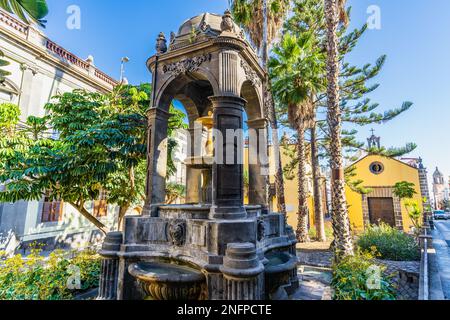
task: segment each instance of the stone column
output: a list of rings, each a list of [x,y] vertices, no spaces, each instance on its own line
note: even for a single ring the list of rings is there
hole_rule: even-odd
[[[165,204],[165,195],[167,164],[167,137],[168,121],[170,114],[162,109],[156,108],[151,108],[148,113],[148,118],[149,122],[148,127],[148,144],[147,159],[148,161],[146,195],[147,197],[143,212],[143,216],[157,216],[158,212],[157,211],[158,205]]]
[[[22,121],[26,121],[27,118],[31,115],[33,115],[31,108],[34,100],[33,99],[32,93],[34,79],[37,73],[37,70],[24,64],[25,65],[21,65],[21,69],[23,72],[21,88],[21,93],[19,99],[19,106],[21,111],[21,115]]]
[[[119,259],[117,254],[120,250],[123,240],[123,236],[121,232],[112,232],[107,234],[101,249],[99,253],[102,257],[101,267],[101,271],[99,287],[99,291],[98,295],[97,300],[117,300],[118,279],[119,263]]]
[[[223,300],[262,300],[264,296],[264,267],[258,258],[256,252],[256,246],[251,243],[232,243],[227,245],[226,255],[224,258],[224,263],[220,270],[223,274],[224,278],[223,295]]]
[[[269,212],[268,203],[268,197],[267,182],[269,170],[269,165],[267,151],[267,119],[257,119],[255,120],[250,120],[247,122],[249,130],[249,148],[248,152],[249,156],[248,163],[249,161],[249,205],[261,205],[263,214]]]
[[[246,101],[240,97],[231,95],[229,96],[217,96],[209,98],[213,104],[214,116],[214,139],[215,161],[213,166],[212,183],[212,199],[211,218],[216,219],[240,219],[246,217],[246,212],[244,207],[243,190],[243,112]]]

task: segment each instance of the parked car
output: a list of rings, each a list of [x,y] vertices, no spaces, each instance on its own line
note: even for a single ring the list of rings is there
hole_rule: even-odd
[[[445,212],[446,211],[440,210],[436,210],[433,215],[435,220],[446,220],[450,219],[450,214]]]

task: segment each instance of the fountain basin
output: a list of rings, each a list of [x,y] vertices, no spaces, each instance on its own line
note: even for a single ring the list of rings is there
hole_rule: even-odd
[[[298,262],[296,257],[288,253],[284,252],[271,252],[265,255],[268,262],[265,266],[265,284],[266,294],[270,295],[277,291],[281,286],[289,285],[290,283],[291,272],[297,267]]]
[[[203,285],[206,281],[203,273],[198,270],[186,266],[159,262],[142,262],[131,264],[128,269],[129,273],[138,280],[147,296],[145,300],[171,300],[190,301],[199,300],[203,289]]]

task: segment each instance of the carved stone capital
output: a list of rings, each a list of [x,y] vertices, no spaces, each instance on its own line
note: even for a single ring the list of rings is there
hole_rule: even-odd
[[[247,80],[251,82],[255,87],[261,86],[262,84],[262,82],[257,73],[243,60],[241,60],[241,66],[244,71]]]

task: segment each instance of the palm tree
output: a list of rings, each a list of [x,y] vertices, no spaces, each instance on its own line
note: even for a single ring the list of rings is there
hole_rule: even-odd
[[[248,34],[251,41],[261,53],[263,66],[268,73],[269,48],[277,36],[283,25],[284,21],[289,9],[290,0],[233,0],[229,2],[235,19],[241,25]],[[278,211],[286,216],[286,210],[284,190],[284,182],[278,132],[278,122],[276,117],[275,106],[272,98],[269,78],[265,82],[265,97],[264,105],[267,117],[271,127],[274,153],[279,156],[276,165],[275,181]]]
[[[324,6],[327,30],[327,80],[328,86],[327,90],[328,112],[327,118],[330,134],[330,164],[332,176],[332,222],[335,239],[334,246],[336,259],[339,260],[343,257],[354,254],[353,243],[351,235],[345,191],[345,179],[343,163],[341,133],[342,124],[340,103],[339,86],[339,51],[338,47],[339,43],[337,32],[340,23],[348,23],[348,19],[345,10],[346,0],[325,0]]]
[[[34,22],[42,26],[44,26],[45,21],[42,20],[48,13],[47,5],[45,0],[0,0],[0,8],[4,9],[10,13],[15,14],[23,21],[26,23]],[[1,58],[5,54],[0,50],[0,83],[4,82],[6,77],[10,75],[10,72],[2,69],[1,68],[9,65],[9,62]]]
[[[324,65],[324,56],[318,52],[314,46],[314,37],[313,33],[302,33],[298,38],[286,32],[281,44],[274,49],[274,56],[269,62],[273,85],[273,89],[274,95],[278,101],[288,107],[288,113],[289,123],[297,132],[298,189],[298,217],[297,238],[299,242],[306,242],[309,240],[308,235],[308,222],[309,212],[307,204],[307,176],[306,169],[307,159],[305,133],[306,130],[314,125],[316,109],[314,103],[316,93],[321,91],[324,87],[323,71]]]
[[[23,21],[28,24],[35,23],[43,27],[46,21],[42,20],[48,13],[48,8],[45,0],[0,0],[0,7],[10,13],[15,14]]]
[[[316,241],[323,242],[327,241],[325,230],[325,226],[323,206],[323,194],[322,196],[323,180],[320,171],[320,166],[318,145],[317,128],[317,121],[315,117],[312,122],[314,122],[310,129],[310,135],[311,143],[310,141],[311,155],[312,179],[313,184],[314,206],[315,225],[316,231]],[[316,106],[313,107],[317,110]],[[315,110],[314,116],[316,112]]]

